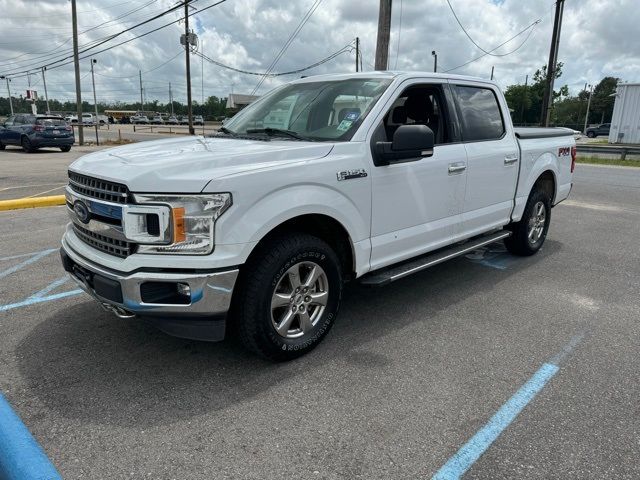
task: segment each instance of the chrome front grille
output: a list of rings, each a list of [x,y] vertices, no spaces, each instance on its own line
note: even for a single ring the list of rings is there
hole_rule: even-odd
[[[69,180],[69,187],[74,191],[82,195],[105,201],[122,204],[127,204],[129,191],[125,185],[96,178],[83,175],[70,171],[68,172]]]
[[[134,253],[136,249],[136,244],[126,241],[120,240],[91,231],[73,222],[72,226],[77,237],[89,245],[97,249],[122,258],[125,258]]]

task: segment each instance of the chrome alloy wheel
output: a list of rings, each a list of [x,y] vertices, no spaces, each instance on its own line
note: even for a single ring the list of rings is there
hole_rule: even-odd
[[[291,339],[298,338],[309,332],[318,322],[325,310],[328,300],[329,288],[327,275],[320,265],[313,262],[305,261],[294,265],[285,272],[274,289],[271,302],[271,313],[272,325],[280,336]]]
[[[543,233],[546,221],[546,207],[542,201],[538,201],[533,207],[532,214],[529,220],[528,225],[528,239],[531,244],[536,244],[540,239]]]

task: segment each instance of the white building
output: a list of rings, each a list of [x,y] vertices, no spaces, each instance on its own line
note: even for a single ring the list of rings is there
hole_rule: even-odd
[[[640,144],[640,83],[619,83],[615,95],[615,100],[608,142],[610,143]]]

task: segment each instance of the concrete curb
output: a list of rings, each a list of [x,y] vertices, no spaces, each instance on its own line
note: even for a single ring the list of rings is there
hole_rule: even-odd
[[[65,199],[65,195],[54,195],[56,196],[36,197],[23,198],[7,200],[0,200],[0,211],[20,209],[31,208],[57,206],[64,205],[66,201]]]

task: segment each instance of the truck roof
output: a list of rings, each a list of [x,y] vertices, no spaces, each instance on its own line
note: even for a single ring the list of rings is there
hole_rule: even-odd
[[[305,77],[294,81],[293,83],[302,83],[320,81],[325,81],[344,80],[354,78],[385,78],[403,80],[403,79],[420,78],[449,79],[479,82],[495,85],[495,82],[478,77],[462,75],[443,73],[412,71],[370,71],[366,72],[357,72],[337,74],[325,74]]]

